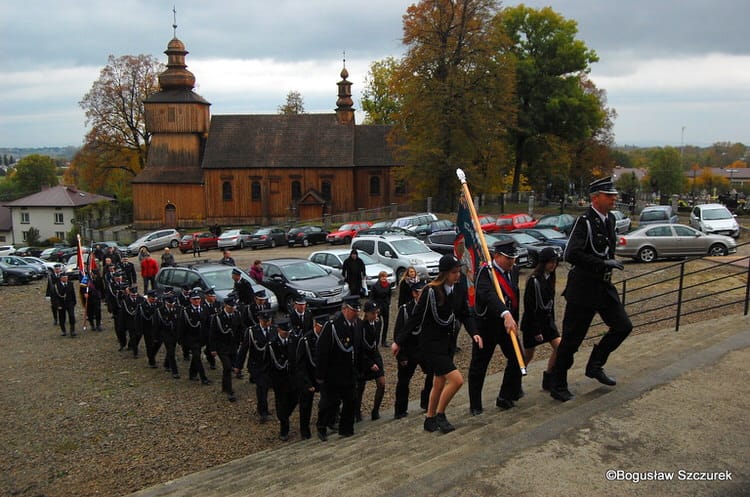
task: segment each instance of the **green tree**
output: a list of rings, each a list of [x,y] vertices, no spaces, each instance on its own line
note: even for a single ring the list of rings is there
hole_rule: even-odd
[[[303,98],[300,92],[294,90],[290,90],[286,97],[286,103],[278,107],[278,113],[285,115],[297,115],[305,113]]]
[[[400,107],[399,99],[393,90],[394,82],[398,67],[398,61],[392,57],[388,57],[379,61],[372,62],[368,73],[365,79],[365,85],[362,93],[361,106],[366,114],[363,124],[394,125],[394,117]]]
[[[41,240],[40,237],[40,233],[38,229],[34,227],[30,227],[27,233],[27,237],[26,242],[28,246],[34,246],[39,245]]]
[[[98,150],[101,158],[99,166],[104,174],[114,169],[122,169],[132,176],[138,175],[146,163],[151,134],[146,131],[143,101],[159,90],[158,75],[164,70],[164,66],[150,55],[127,55],[116,58],[110,54],[108,61],[90,90],[79,103],[86,115],[86,124],[91,126],[84,141]]]
[[[23,194],[27,194],[37,192],[46,186],[54,186],[58,184],[55,161],[50,156],[36,154],[32,154],[25,157],[18,162],[9,179],[17,190]]]
[[[640,184],[635,172],[624,174],[617,179],[615,183],[616,187],[620,192],[625,193],[632,195],[639,189]]]
[[[492,30],[489,21],[498,9],[495,0],[424,0],[409,7],[404,17],[403,39],[407,52],[399,65],[393,88],[400,107],[394,117],[395,125],[390,139],[404,165],[399,172],[400,178],[408,181],[413,193],[434,198],[434,209],[441,211],[453,210],[460,186],[455,174],[457,167],[465,170],[473,191],[485,192],[502,177],[505,154],[504,132],[513,120],[512,96],[513,80],[512,63],[496,49],[503,39],[502,34]]]
[[[603,94],[585,79],[591,64],[599,60],[597,55],[580,40],[576,39],[577,25],[575,21],[567,20],[548,7],[538,10],[521,5],[504,9],[496,18],[495,23],[500,25],[512,42],[510,52],[516,63],[517,123],[509,132],[510,146],[514,155],[513,191],[518,189],[521,174],[543,166],[540,159],[551,146],[562,151],[561,145],[568,145],[573,153],[580,156],[588,144],[597,147],[603,144],[598,140],[590,141],[605,124],[608,116],[601,98]],[[543,171],[534,176],[545,177],[547,172]]]
[[[663,194],[678,194],[683,192],[684,184],[686,179],[680,163],[680,154],[678,149],[671,147],[666,147],[650,151],[649,156],[649,177],[651,190]]]

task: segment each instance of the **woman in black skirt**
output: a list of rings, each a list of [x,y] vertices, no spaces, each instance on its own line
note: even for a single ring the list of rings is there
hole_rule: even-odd
[[[439,276],[424,288],[412,315],[406,325],[406,334],[420,327],[419,348],[425,365],[434,375],[434,382],[430,395],[424,429],[429,432],[441,431],[447,433],[455,429],[447,420],[445,410],[453,397],[463,384],[463,376],[452,361],[455,351],[455,336],[462,323],[473,339],[481,349],[482,341],[468,306],[468,293],[465,285],[460,282],[461,272],[461,263],[454,255],[445,255],[439,261]],[[397,345],[394,352],[398,353]]]
[[[550,372],[555,363],[558,346],[561,340],[555,320],[554,300],[555,295],[556,269],[558,265],[558,255],[552,247],[546,247],[541,251],[537,266],[527,282],[524,295],[524,313],[520,324],[523,335],[523,344],[526,352],[525,356],[527,364],[532,360],[536,346],[549,342],[552,348],[552,352],[549,358],[546,370],[543,374],[542,388],[549,391],[549,382]]]
[[[380,318],[382,324],[379,341],[381,346],[386,347],[389,324],[390,304],[392,293],[391,287],[387,279],[387,272],[381,271],[378,276],[378,281],[371,287],[371,299],[377,304]]]
[[[383,322],[378,316],[380,306],[374,301],[368,301],[364,306],[365,317],[362,321],[362,349],[363,353],[362,368],[362,375],[358,382],[358,392],[357,410],[355,414],[355,420],[359,421],[362,419],[361,408],[363,394],[367,382],[375,381],[376,389],[371,417],[373,421],[380,418],[379,409],[384,396],[385,382],[383,360],[378,347],[379,338],[383,332],[382,330]]]

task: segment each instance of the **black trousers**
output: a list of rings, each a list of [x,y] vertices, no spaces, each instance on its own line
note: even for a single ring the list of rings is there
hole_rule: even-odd
[[[54,324],[57,325],[58,323],[58,310],[55,304],[51,302],[51,306],[50,306],[53,318]]]
[[[381,335],[380,340],[381,345],[385,345],[387,341],[388,333],[389,322],[389,318],[390,310],[389,312],[390,305],[388,302],[378,301],[378,305],[380,306],[380,316],[383,322]]]
[[[161,338],[158,333],[154,334],[152,332],[151,342],[151,346],[147,348],[147,356],[149,365],[156,365],[156,356],[163,343]]]
[[[506,365],[498,397],[508,400],[515,400],[520,396],[522,376],[512,343],[511,339],[505,329],[504,325],[501,321],[494,325],[485,323],[480,332],[483,342],[483,348],[480,349],[476,343],[472,341],[472,357],[470,363],[468,375],[470,409],[482,409],[482,391],[488,366],[491,360],[497,345],[499,345],[506,360]]]
[[[577,304],[567,303],[563,319],[563,332],[561,341],[558,347],[555,369],[559,371],[566,371],[571,368],[574,362],[574,357],[586,335],[595,314],[599,313],[603,321],[609,328],[608,332],[603,336],[599,343],[598,348],[604,359],[622,343],[632,330],[632,323],[621,302],[613,300],[610,305],[599,307],[593,307]]]
[[[196,343],[189,346],[188,350],[190,350],[191,356],[191,360],[189,370],[189,377],[192,378],[199,376],[201,380],[206,380],[207,378],[203,364],[201,358],[201,348],[200,344]],[[185,347],[182,348],[185,350]]]
[[[397,381],[395,395],[394,413],[398,415],[407,412],[409,399],[410,383],[418,365],[425,374],[425,379],[423,388],[420,395],[420,404],[424,409],[428,405],[430,392],[432,388],[433,379],[433,375],[429,373],[421,362],[416,354],[410,354],[400,354],[397,363]]]
[[[276,415],[280,425],[280,435],[288,435],[290,427],[289,418],[291,414],[297,405],[298,401],[298,392],[292,385],[289,376],[277,377],[275,374],[272,379],[272,383],[274,391],[274,396]]]
[[[89,323],[92,327],[100,327],[102,318],[101,305],[101,299],[89,297],[88,301],[86,304],[86,311],[87,319]]]
[[[155,289],[155,276],[151,276],[153,277],[143,277],[143,286],[144,284],[143,294],[145,295],[149,288],[153,290]]]
[[[222,365],[222,392],[229,394],[233,394],[232,379],[234,360],[234,354],[227,352],[219,352],[217,355]]]
[[[57,314],[58,322],[62,332],[66,334],[66,327],[65,322],[67,317],[70,327],[71,334],[75,332],[75,325],[76,321],[75,316],[75,306],[63,306],[57,308]]]
[[[172,341],[164,341],[166,355],[165,353],[164,367],[170,369],[173,375],[179,374],[175,355],[176,355],[176,342]]]
[[[354,433],[354,416],[356,405],[356,383],[344,384],[329,384],[326,382],[321,387],[321,394],[317,424],[317,429],[322,432],[326,432],[326,427],[329,421],[335,419],[336,413],[340,402],[342,407],[339,425],[339,434],[350,435]]]
[[[316,391],[310,391],[306,389],[302,389],[299,393],[299,411],[300,433],[303,436],[308,436],[311,434],[310,429],[310,423],[315,392]]]

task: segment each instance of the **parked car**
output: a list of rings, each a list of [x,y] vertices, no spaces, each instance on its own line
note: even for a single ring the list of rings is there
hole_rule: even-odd
[[[517,255],[515,262],[517,266],[522,267],[530,267],[530,262],[529,251],[527,248],[516,243]],[[495,243],[499,242],[503,237],[507,237],[507,234],[497,233],[491,234],[485,234],[485,240],[487,244],[490,251]]]
[[[690,217],[690,225],[694,228],[708,234],[718,234],[730,236],[734,238],[739,238],[741,229],[735,217],[724,205],[718,204],[702,204],[694,207],[691,212]]]
[[[393,221],[381,221],[373,224],[368,228],[358,231],[354,236],[355,238],[364,235],[378,235],[393,234],[414,236],[415,234],[410,230],[393,225]]]
[[[483,232],[487,233],[491,233],[499,231],[499,228],[496,223],[497,219],[495,216],[489,215],[480,215],[478,217],[481,228]]]
[[[264,247],[273,248],[280,245],[284,245],[286,242],[286,231],[281,228],[275,227],[269,227],[265,228],[261,228],[252,233],[249,242],[249,246],[253,249]]]
[[[437,221],[438,219],[436,215],[432,213],[421,213],[412,215],[401,217],[394,220],[391,225],[393,227],[408,228],[422,224],[432,221]]]
[[[426,238],[425,243],[430,249],[441,254],[455,254],[455,242],[459,234],[455,231],[450,231],[435,232]],[[517,252],[516,265],[523,267],[528,266],[528,249],[517,245]],[[494,234],[486,233],[484,236],[489,250],[491,251],[493,245],[501,240]]]
[[[652,262],[660,258],[695,256],[716,256],[725,255],[737,252],[735,239],[724,235],[705,234],[689,226],[670,223],[662,223],[642,226],[627,234],[620,236],[616,248],[616,254],[621,257],[631,257],[642,262]]]
[[[218,238],[218,249],[231,248],[237,248],[242,249],[249,246],[252,236],[250,232],[244,229],[233,229],[223,232]]]
[[[533,237],[543,243],[550,245],[557,245],[564,251],[567,245],[569,238],[564,233],[548,228],[529,228],[523,229],[516,230],[510,233],[524,233]]]
[[[295,297],[299,295],[304,296],[312,312],[317,313],[334,312],[341,307],[342,300],[350,294],[348,286],[340,277],[331,274],[319,265],[306,259],[294,258],[280,258],[267,260],[262,263],[264,276],[263,284],[273,291],[282,308],[289,313],[293,311]]]
[[[616,220],[616,224],[615,228],[617,234],[624,234],[631,230],[631,219],[625,214],[621,211],[617,210],[610,211],[614,216]]]
[[[409,266],[414,266],[420,277],[432,279],[438,275],[438,265],[441,254],[431,250],[420,240],[412,236],[398,235],[366,235],[355,238],[352,243],[351,248],[366,252],[379,262],[395,270],[397,282],[401,280],[402,275]]]
[[[639,226],[650,224],[667,223],[678,223],[679,219],[677,214],[673,212],[672,207],[668,205],[659,205],[657,206],[647,206],[641,211],[639,219]]]
[[[15,285],[26,284],[32,281],[36,278],[36,270],[29,265],[23,266],[16,266],[7,264],[4,262],[0,261],[0,270],[2,273],[2,279],[5,285]]]
[[[370,222],[361,221],[363,222],[355,222],[343,224],[335,231],[328,234],[326,238],[330,244],[337,244],[342,243],[348,245],[358,232],[364,229],[368,229],[373,224]]]
[[[508,214],[504,215],[498,216],[495,223],[498,229],[497,231],[512,231],[518,229],[534,227],[538,222],[531,216],[527,214]]]
[[[139,253],[140,249],[144,247],[150,252],[168,247],[173,249],[178,247],[180,242],[181,236],[177,230],[173,229],[164,229],[151,232],[139,238],[134,242],[128,245],[128,254],[135,255]]]
[[[577,218],[569,214],[559,214],[557,215],[550,215],[542,216],[534,227],[539,228],[550,228],[564,233],[569,236]]]
[[[179,250],[183,254],[193,250],[193,243],[194,237],[198,239],[200,250],[204,251],[218,248],[218,238],[214,233],[208,232],[196,232],[184,235],[180,241],[179,246]]]
[[[304,227],[292,228],[287,233],[287,243],[289,247],[299,244],[306,247],[312,245],[320,243],[325,243],[329,232],[317,226],[302,226]]]
[[[23,247],[16,249],[12,255],[15,255],[21,257],[31,256],[33,257],[37,257],[42,253],[43,249],[39,247]]]
[[[11,245],[0,245],[0,255],[12,255],[14,254],[16,249]]]
[[[199,287],[205,290],[211,288],[215,290],[218,301],[222,302],[227,295],[233,291],[234,281],[231,275],[233,269],[239,269],[231,266],[215,263],[200,262],[199,263],[166,267],[162,267],[156,275],[156,287],[162,291],[168,288],[180,289],[185,284],[191,287]],[[269,298],[269,305],[273,311],[278,310],[278,301],[271,291],[265,286],[256,282],[241,269],[241,278],[250,282],[255,292],[265,290]]]
[[[47,273],[46,268],[39,268],[39,266],[35,264],[32,264],[22,258],[15,255],[8,255],[6,256],[0,256],[0,261],[9,266],[26,268],[32,270],[33,279],[41,279],[46,277]]]
[[[54,271],[54,267],[56,263],[46,261],[37,257],[27,256],[22,258],[31,265],[41,269],[45,275],[50,272]]]
[[[434,232],[456,229],[455,223],[449,220],[438,220],[410,227],[409,230],[415,233],[418,238],[423,239],[428,235]]]
[[[43,250],[39,256],[41,258],[47,260],[59,261],[59,255],[54,255],[60,253],[61,249],[70,247],[68,243],[60,242],[53,245],[53,246]]]
[[[111,241],[106,241],[92,242],[90,247],[95,247],[98,245],[106,252],[109,247],[115,248],[115,251],[121,254],[128,254],[128,245],[123,245],[117,241],[109,240]]]
[[[561,259],[563,251],[559,245],[551,244],[540,241],[528,234],[522,233],[496,233],[490,236],[500,241],[511,239],[516,242],[517,246],[525,248],[528,252],[528,261],[526,266],[534,268],[537,265],[540,252],[545,248],[552,247]],[[516,263],[520,266],[522,265],[521,261],[517,259]]]
[[[327,250],[314,252],[308,256],[308,260],[316,263],[327,269],[330,269],[332,274],[341,275],[343,263],[350,255],[351,249],[331,249]],[[393,289],[396,285],[396,281],[393,269],[376,261],[365,252],[358,251],[359,258],[365,265],[367,286],[371,287],[378,282],[378,276],[381,271],[387,272],[387,280]]]

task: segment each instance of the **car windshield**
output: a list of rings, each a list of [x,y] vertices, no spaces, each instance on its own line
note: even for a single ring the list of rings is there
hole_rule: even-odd
[[[499,226],[511,225],[513,221],[512,218],[501,218],[496,220],[496,224]]]
[[[517,243],[522,244],[532,244],[539,243],[537,239],[527,234],[523,233],[515,233],[511,236],[515,239]]]
[[[229,230],[221,235],[222,238],[234,236],[236,236],[238,235],[240,230]]]
[[[730,219],[733,217],[727,209],[723,208],[718,208],[714,209],[703,209],[703,220],[719,220]]]
[[[265,235],[270,233],[271,231],[272,230],[265,228],[267,229],[259,229],[253,234],[258,235]]]
[[[666,211],[662,210],[653,210],[649,211],[643,211],[641,214],[641,221],[649,221],[662,220],[667,219],[667,215]]]
[[[234,286],[234,281],[231,276],[232,267],[228,266],[225,268],[218,268],[214,270],[206,271],[201,273],[202,276],[209,288],[213,287],[216,290],[222,291],[223,290],[231,290]]]
[[[409,239],[407,240],[400,240],[392,242],[393,245],[397,251],[401,254],[406,255],[410,255],[430,252],[430,250],[424,243],[419,240],[415,239]]]
[[[551,229],[539,229],[538,232],[543,236],[548,239],[567,239],[567,237],[562,233],[558,231]]]
[[[287,279],[290,281],[296,281],[312,279],[327,276],[328,272],[318,265],[309,261],[300,262],[283,266],[282,271]]]
[[[350,231],[355,229],[353,224],[344,224],[338,228],[338,231]]]

